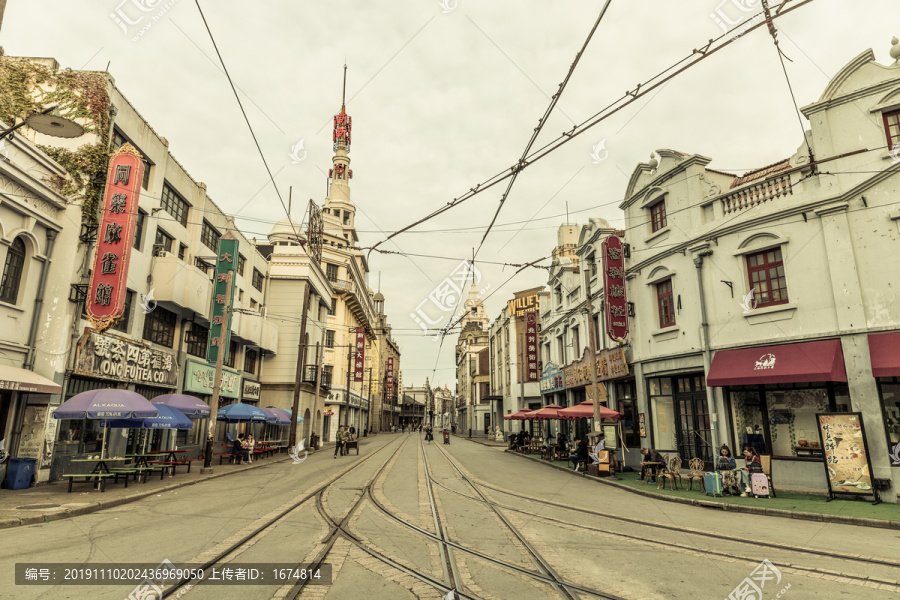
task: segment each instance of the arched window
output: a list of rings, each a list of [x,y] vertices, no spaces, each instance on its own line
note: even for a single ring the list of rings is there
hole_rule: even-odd
[[[10,246],[6,259],[3,272],[2,281],[0,281],[0,301],[15,304],[17,300],[19,288],[23,272],[26,253],[25,245],[21,237],[17,237]]]

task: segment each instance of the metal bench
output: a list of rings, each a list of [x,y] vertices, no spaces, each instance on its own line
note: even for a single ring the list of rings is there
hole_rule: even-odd
[[[63,477],[68,478],[68,493],[72,493],[72,487],[76,477],[86,477],[84,481],[78,483],[90,483],[98,485],[99,491],[104,493],[105,489],[105,478],[113,477],[116,482],[118,478],[118,473],[91,473],[89,474],[64,474]],[[98,481],[92,481],[95,477]],[[127,475],[126,477],[126,488],[127,486]]]

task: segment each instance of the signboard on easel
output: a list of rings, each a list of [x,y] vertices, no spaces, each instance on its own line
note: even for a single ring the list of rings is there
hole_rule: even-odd
[[[867,444],[861,413],[816,413],[821,446],[824,450],[826,475],[828,483],[828,502],[839,495],[858,496],[874,496],[874,505],[881,501],[873,485],[872,473]]]

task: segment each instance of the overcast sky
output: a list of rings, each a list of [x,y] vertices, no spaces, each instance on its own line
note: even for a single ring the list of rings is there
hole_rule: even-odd
[[[348,63],[347,110],[353,119],[352,190],[362,246],[370,246],[515,163],[600,11],[603,1],[489,0],[293,1],[201,0],[201,4],[284,199],[292,185],[296,207],[309,198],[322,203],[331,156],[331,117],[340,109],[342,65]],[[800,128],[771,39],[763,26],[526,170],[520,177],[478,259],[522,264],[550,254],[568,205],[572,222],[582,224],[592,216],[623,224],[618,206],[631,171],[655,149],[666,148],[712,157],[711,168],[740,172],[788,158],[802,142]],[[9,56],[54,56],[64,68],[110,70],[121,90],[159,134],[167,138],[172,152],[224,211],[257,220],[237,220],[248,237],[263,238],[284,213],[211,45],[194,0],[9,0],[0,41]],[[676,2],[614,0],[538,142],[538,147],[594,114],[616,98],[723,32],[710,16],[717,9],[734,18],[743,15],[737,5],[757,8],[759,0],[696,0]],[[406,386],[430,381],[455,387],[453,337],[440,344],[423,335],[409,313],[477,247],[505,186],[498,186],[381,247],[390,250],[450,257],[456,260],[372,255],[370,285],[377,288],[379,272],[389,320],[402,347],[401,367]],[[816,101],[835,72],[868,48],[886,65],[892,36],[900,34],[897,0],[817,0],[776,21],[799,106]],[[487,312],[494,319],[514,292],[546,283],[546,271],[530,268],[501,288],[515,269],[480,263],[481,287],[491,286]],[[138,23],[125,32],[110,15],[117,11]],[[592,147],[604,140],[608,156],[598,164],[591,155]],[[303,139],[306,159],[296,164],[289,153]],[[431,306],[427,313],[445,326],[450,316]],[[130,39],[150,23],[136,42]]]

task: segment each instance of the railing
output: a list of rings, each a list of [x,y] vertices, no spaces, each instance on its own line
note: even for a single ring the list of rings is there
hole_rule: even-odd
[[[317,365],[305,365],[302,376],[302,382],[315,384],[316,380]],[[323,372],[319,382],[320,388],[331,388],[331,374],[327,372]]]
[[[793,195],[790,174],[784,174],[741,188],[722,197],[721,200],[724,213],[728,214],[756,206],[765,202],[774,200],[782,196]]]

